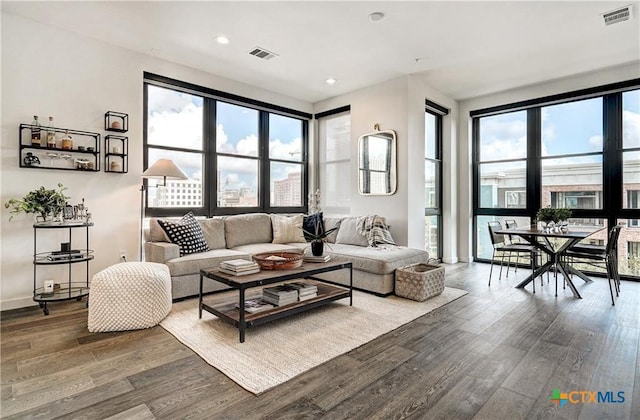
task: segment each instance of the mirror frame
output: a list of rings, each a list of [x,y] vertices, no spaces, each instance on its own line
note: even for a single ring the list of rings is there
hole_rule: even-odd
[[[358,190],[361,195],[393,195],[397,190],[397,176],[396,153],[396,144],[397,138],[395,130],[377,130],[373,132],[361,135],[358,140],[358,151],[357,155],[358,163]],[[389,191],[383,192],[364,192],[363,184],[364,186],[363,171],[367,171],[363,165],[364,144],[369,137],[385,138],[389,141],[390,151],[390,155],[388,163],[389,183]]]

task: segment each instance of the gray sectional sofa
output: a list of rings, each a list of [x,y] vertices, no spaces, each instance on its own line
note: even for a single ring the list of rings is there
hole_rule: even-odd
[[[216,217],[198,220],[210,250],[181,256],[178,245],[171,243],[156,219],[151,218],[145,245],[145,260],[166,264],[169,268],[172,280],[172,295],[174,300],[197,295],[199,291],[199,273],[200,269],[217,267],[221,261],[238,258],[250,260],[253,255],[263,252],[290,251],[308,252],[309,243],[305,242],[300,228],[297,236],[292,232],[282,234],[281,222],[285,216],[261,213]],[[324,252],[331,255],[332,261],[353,262],[353,283],[355,288],[384,296],[394,293],[395,269],[419,262],[427,262],[429,255],[425,250],[396,246],[370,247],[366,238],[356,232],[357,217],[344,217],[340,218],[324,218],[325,230],[338,226],[338,230],[328,237]],[[322,274],[325,279],[348,286],[349,278],[345,270]],[[206,281],[204,292],[220,290],[227,287],[216,282]],[[302,215],[293,215],[297,220],[302,220]]]

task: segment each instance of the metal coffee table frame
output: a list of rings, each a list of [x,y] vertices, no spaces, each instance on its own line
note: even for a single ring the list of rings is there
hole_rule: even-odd
[[[258,273],[242,276],[236,276],[223,273],[215,269],[204,269],[200,271],[199,305],[199,318],[202,319],[202,310],[206,311],[235,326],[239,331],[239,342],[245,342],[245,332],[248,327],[258,325],[305,311],[348,297],[350,307],[353,300],[353,283],[352,262],[346,262],[342,263],[329,261],[324,263],[304,263],[301,267],[290,270],[263,270]],[[247,291],[250,289],[291,280],[310,279],[317,282],[318,290],[318,296],[312,299],[256,313],[248,313],[235,307],[235,302],[223,302],[212,306],[203,302],[203,283],[205,278],[222,283],[239,292],[237,303],[239,308],[244,308]],[[331,282],[314,276],[318,274],[334,271],[343,269],[349,269],[349,288],[338,286]]]

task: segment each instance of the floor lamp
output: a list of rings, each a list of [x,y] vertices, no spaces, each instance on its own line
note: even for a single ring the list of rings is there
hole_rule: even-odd
[[[141,194],[141,213],[140,220],[141,224],[140,228],[141,232],[140,239],[140,261],[143,261],[144,224],[145,208],[145,194],[146,188],[144,183],[144,179],[163,179],[162,184],[155,185],[155,187],[166,187],[167,179],[174,180],[185,180],[189,178],[184,173],[172,160],[166,159],[160,159],[144,171],[141,176],[143,180],[140,190]]]

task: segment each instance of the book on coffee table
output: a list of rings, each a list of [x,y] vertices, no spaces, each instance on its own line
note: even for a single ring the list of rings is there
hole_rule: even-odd
[[[275,306],[265,301],[261,298],[255,298],[253,299],[249,299],[244,302],[245,312],[252,313],[256,313],[265,311],[273,308]],[[239,309],[239,305],[237,302],[235,307]]]

